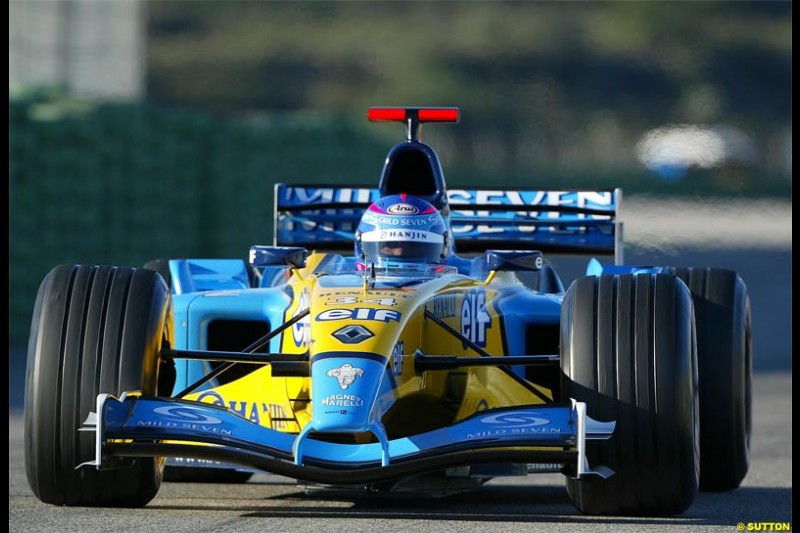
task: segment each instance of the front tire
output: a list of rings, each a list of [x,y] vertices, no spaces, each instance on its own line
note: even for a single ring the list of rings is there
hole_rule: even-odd
[[[590,466],[606,465],[616,473],[606,480],[594,475],[566,481],[568,493],[574,504],[584,513],[659,516],[672,515],[686,511],[698,491],[699,448],[697,370],[691,297],[685,285],[674,276],[659,274],[627,274],[578,278],[567,291],[562,307],[561,330],[562,395],[587,403],[587,415],[601,421],[616,421],[615,434],[607,441],[588,441],[586,448]]]
[[[75,468],[79,464],[94,459],[94,433],[78,431],[90,412],[95,410],[97,394],[108,393],[118,396],[125,391],[140,391],[146,395],[156,395],[158,387],[161,346],[171,340],[171,300],[169,291],[162,278],[150,270],[104,266],[62,265],[52,270],[40,285],[34,310],[28,353],[25,410],[25,457],[27,478],[32,491],[43,502],[58,505],[137,507],[145,505],[156,495],[161,483],[163,460],[154,458],[136,458],[130,466],[111,470],[97,470],[92,467]]]

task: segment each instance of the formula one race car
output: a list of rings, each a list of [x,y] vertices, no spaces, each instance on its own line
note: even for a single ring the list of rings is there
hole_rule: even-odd
[[[495,476],[563,472],[570,498],[584,513],[654,515],[681,513],[692,503],[698,489],[729,490],[738,486],[749,468],[751,337],[749,301],[745,285],[734,272],[718,269],[623,266],[619,191],[545,191],[447,190],[437,154],[418,139],[422,122],[457,122],[456,108],[372,108],[370,119],[404,122],[408,138],[389,152],[378,188],[276,185],[275,245],[251,247],[249,261],[176,259],[157,263],[153,269],[65,264],[49,272],[38,292],[30,337],[25,410],[26,470],[31,489],[44,502],[62,505],[145,506],[159,490],[166,457],[185,465],[237,466],[290,476],[304,482],[382,490],[456,491],[474,487]],[[614,255],[614,264],[604,267],[596,260],[567,289],[543,253]]]

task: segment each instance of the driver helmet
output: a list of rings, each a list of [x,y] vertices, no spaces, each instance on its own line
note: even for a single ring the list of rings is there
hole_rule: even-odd
[[[359,270],[364,270],[369,264],[382,269],[399,268],[427,267],[443,264],[449,252],[448,243],[448,233],[443,217],[432,204],[420,198],[405,194],[397,194],[384,197],[370,205],[362,217],[355,235],[355,258]]]

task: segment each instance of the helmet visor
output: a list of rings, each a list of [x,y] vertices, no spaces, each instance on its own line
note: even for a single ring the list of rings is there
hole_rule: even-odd
[[[424,262],[439,263],[441,259],[443,247],[443,243],[420,242],[406,241],[387,241],[385,242],[362,242],[362,250],[367,262],[376,260],[380,258],[386,258],[399,261]]]

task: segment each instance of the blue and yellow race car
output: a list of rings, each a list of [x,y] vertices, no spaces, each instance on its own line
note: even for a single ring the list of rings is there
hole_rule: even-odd
[[[545,472],[563,472],[570,498],[583,513],[600,514],[666,515],[686,511],[699,490],[736,489],[747,472],[751,429],[751,335],[749,298],[741,277],[725,269],[624,266],[619,191],[447,190],[437,153],[418,139],[423,122],[457,122],[456,108],[372,108],[369,119],[404,122],[408,137],[389,151],[378,188],[276,185],[274,245],[251,247],[249,260],[172,259],[141,268],[63,264],[46,275],[37,295],[29,346],[25,407],[26,470],[30,486],[40,500],[57,505],[142,506],[157,494],[167,462],[175,472],[200,467],[266,471],[313,483],[381,490],[456,491],[478,486],[492,477]],[[592,258],[585,274],[566,288],[544,253],[612,256],[607,266]]]

